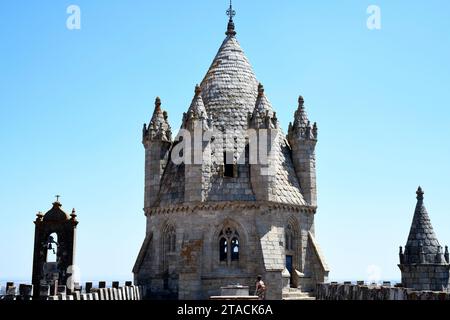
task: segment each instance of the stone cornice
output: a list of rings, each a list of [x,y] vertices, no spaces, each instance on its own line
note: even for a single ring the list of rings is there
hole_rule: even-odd
[[[251,209],[276,210],[285,210],[291,212],[301,212],[315,215],[317,207],[313,206],[307,206],[278,203],[263,201],[249,202],[251,201],[224,201],[222,202],[212,202],[190,203],[175,204],[175,205],[160,207],[154,207],[144,208],[144,212],[146,216],[160,214],[164,214],[178,212],[193,212],[199,210],[222,210],[228,208],[233,208],[238,210]]]

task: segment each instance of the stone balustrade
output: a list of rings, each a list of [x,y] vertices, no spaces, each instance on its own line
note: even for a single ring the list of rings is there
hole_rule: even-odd
[[[383,285],[378,285],[374,284],[368,285],[361,281],[358,281],[356,285],[350,282],[338,283],[334,282],[330,283],[321,283],[317,285],[316,300],[376,300],[380,301],[393,300],[450,300],[450,292],[446,291],[435,292],[433,291],[416,291],[413,289],[401,287],[400,285],[391,286],[390,282],[384,282]]]
[[[143,300],[145,292],[143,286],[134,286],[131,281],[127,281],[124,286],[120,286],[118,281],[113,281],[111,287],[107,287],[106,281],[100,281],[97,287],[94,287],[92,282],[86,282],[84,289],[80,286],[76,286],[75,290],[71,292],[64,286],[58,286],[51,291],[51,287],[48,285],[41,285],[39,289],[39,298],[32,297],[33,289],[33,285],[21,284],[19,286],[19,292],[13,282],[6,282],[5,291],[3,295],[0,295],[0,300],[17,300],[23,301],[36,299],[37,300],[50,300],[54,301],[59,300],[80,300],[84,301],[129,300]]]

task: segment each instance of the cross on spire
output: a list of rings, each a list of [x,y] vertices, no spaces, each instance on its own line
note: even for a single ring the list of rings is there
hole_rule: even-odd
[[[56,198],[56,202],[59,202],[59,198],[62,196],[59,195],[55,195]]]
[[[233,10],[232,4],[232,0],[230,0],[230,6],[226,13],[227,15],[228,16],[229,16],[231,22],[233,19],[233,18],[236,14],[235,10]]]
[[[230,4],[229,8],[226,13],[229,18],[229,20],[226,35],[231,37],[236,35],[234,22],[233,19],[233,18],[236,14],[235,10],[233,10],[232,4],[232,0],[230,0]]]

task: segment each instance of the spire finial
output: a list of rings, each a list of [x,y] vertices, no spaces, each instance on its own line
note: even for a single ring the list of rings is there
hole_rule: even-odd
[[[56,203],[59,203],[59,198],[62,196],[58,195],[55,195],[56,199]]]
[[[264,95],[264,86],[260,83],[259,82],[258,89],[258,96],[260,97]]]
[[[303,107],[304,105],[304,100],[303,96],[300,95],[298,99],[299,107]]]
[[[229,8],[226,13],[229,18],[229,20],[226,35],[229,36],[234,36],[236,35],[234,22],[233,19],[233,18],[236,14],[235,10],[233,10],[232,4],[232,0],[230,0],[230,4]]]
[[[160,110],[161,105],[161,101],[160,97],[156,97],[155,102],[155,108],[156,110]]]
[[[422,186],[419,186],[417,191],[416,192],[417,196],[417,200],[422,200],[424,199],[423,194],[424,196],[424,193],[421,187]]]
[[[75,208],[73,208],[71,214],[72,215],[70,215],[72,220],[75,220],[77,216]]]
[[[195,88],[195,96],[199,96],[201,93],[201,89],[199,85],[197,84]]]

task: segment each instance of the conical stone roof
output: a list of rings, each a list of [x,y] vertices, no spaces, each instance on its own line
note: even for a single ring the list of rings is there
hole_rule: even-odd
[[[443,253],[434,231],[428,214],[423,201],[424,197],[423,198],[424,193],[421,187],[417,190],[417,202],[410,231],[405,249],[405,263],[435,263],[437,260],[437,255],[439,250]]]
[[[304,106],[304,99],[301,95],[298,100],[298,108],[295,113],[294,118],[294,122],[293,127],[296,128],[304,128],[308,127],[309,121],[308,116],[306,110]]]
[[[167,118],[167,113],[162,110],[161,105],[161,101],[158,96],[155,101],[155,108],[151,119],[148,126],[148,132],[145,133],[148,134],[150,139],[160,139],[164,141],[171,141],[171,128]]]
[[[226,141],[234,141],[237,145],[226,145],[226,150],[235,150],[235,160],[245,152],[246,142],[245,132],[249,127],[249,114],[269,111],[270,116],[274,115],[273,109],[268,99],[263,94],[258,98],[258,82],[250,64],[235,36],[234,23],[231,27],[229,22],[227,35],[200,85],[200,95],[193,100],[186,117],[190,111],[204,108],[213,128],[232,137]],[[206,196],[206,201],[255,201],[256,197],[252,188],[248,168],[241,168],[243,174],[233,179],[223,177],[220,171],[220,167],[223,162],[222,156],[225,150],[219,150],[218,145],[213,145],[212,166],[210,173],[211,177]],[[276,155],[274,159],[275,179],[276,183],[272,193],[275,202],[297,205],[307,205],[301,193],[300,184],[296,176],[291,156],[291,152],[283,132],[280,128],[275,148]],[[160,206],[170,205],[184,202],[185,183],[184,174],[184,164],[176,165],[169,163],[162,177],[159,195],[155,205]]]
[[[225,39],[211,65],[201,84],[201,94],[207,112],[212,118],[216,128],[220,130],[229,129],[247,129],[247,116],[249,112],[253,112],[255,106],[257,95],[258,82],[250,64],[235,36],[231,35]]]

